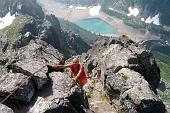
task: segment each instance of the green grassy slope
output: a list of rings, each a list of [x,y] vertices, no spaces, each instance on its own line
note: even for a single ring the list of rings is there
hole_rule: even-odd
[[[4,34],[4,36],[3,36],[7,41],[4,48],[3,47],[3,52],[7,55],[9,54],[12,49],[14,49],[17,43],[20,39],[20,33],[23,27],[32,20],[32,17],[27,15],[21,15],[19,16],[15,19],[11,25],[1,30],[0,29],[0,33]]]

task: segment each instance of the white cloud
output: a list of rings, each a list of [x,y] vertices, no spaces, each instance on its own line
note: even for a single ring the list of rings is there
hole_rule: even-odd
[[[12,24],[12,23],[15,18],[15,14],[13,15],[12,15],[9,13],[11,12],[7,13],[4,17],[0,18],[0,29],[2,29]]]

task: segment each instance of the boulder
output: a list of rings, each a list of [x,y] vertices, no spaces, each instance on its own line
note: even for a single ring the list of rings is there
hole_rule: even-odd
[[[46,74],[48,70],[45,64],[44,65],[42,61],[38,61],[38,59],[26,59],[22,61],[19,61],[11,65],[11,66],[13,70],[13,72],[18,72],[23,73],[28,76],[31,76],[34,80],[35,84],[37,88],[37,89],[41,89],[49,80]]]
[[[4,74],[0,74],[0,96],[5,97],[11,94],[12,92],[12,95],[8,98],[13,99],[14,99],[26,102],[30,102],[32,98],[35,93],[34,85],[30,77],[27,76],[21,73],[8,73]]]
[[[13,110],[6,106],[2,104],[0,104],[0,112],[3,113],[14,113]]]
[[[137,72],[134,71],[127,68],[123,68],[115,74],[107,73],[109,74],[106,80],[106,89],[109,93],[107,94],[114,94],[116,90],[120,92],[120,102],[123,107],[124,111],[129,112],[136,113],[134,112],[145,113],[155,113],[159,112],[160,113],[164,113],[165,111],[165,107],[164,105],[157,95],[156,96],[152,90],[151,90],[149,85],[147,81],[146,81],[142,75]],[[112,98],[111,95],[110,97]]]
[[[49,80],[47,74],[48,69],[47,69],[46,65],[49,64],[53,65],[54,64],[59,64],[63,57],[58,51],[51,46],[44,42],[39,40],[34,41],[30,42],[30,44],[26,46],[21,48],[13,54],[7,63],[7,68],[12,70],[13,72],[22,73],[28,76],[31,76],[33,79],[37,89],[41,89]]]
[[[60,72],[54,72],[49,75],[51,79],[52,82],[51,89],[48,88],[46,91],[42,91],[44,92],[48,92],[49,94],[43,97],[44,93],[41,95],[40,95],[34,105],[30,110],[29,112],[32,113],[70,113],[86,113],[90,112],[88,105],[88,103],[85,97],[83,90],[74,83],[72,79],[70,79],[68,75]]]

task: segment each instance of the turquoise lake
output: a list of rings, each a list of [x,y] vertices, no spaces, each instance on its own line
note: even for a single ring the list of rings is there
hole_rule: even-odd
[[[113,34],[117,32],[117,29],[106,22],[99,18],[91,18],[89,19],[83,19],[76,22],[75,23],[75,24],[84,29],[88,31],[95,32],[93,33],[100,34]]]

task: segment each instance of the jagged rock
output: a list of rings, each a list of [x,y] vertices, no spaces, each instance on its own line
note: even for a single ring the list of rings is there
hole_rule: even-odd
[[[0,113],[14,113],[13,110],[6,106],[2,104],[0,104]]]
[[[141,113],[144,112],[151,113],[157,111],[161,113],[165,113],[165,107],[163,103],[156,94],[156,89],[158,86],[160,79],[160,74],[159,67],[158,67],[154,58],[150,51],[146,50],[144,47],[140,47],[130,40],[125,35],[117,39],[105,40],[98,41],[94,47],[87,52],[87,54],[83,54],[80,58],[82,62],[84,62],[86,68],[92,77],[97,76],[95,77],[99,78],[102,83],[104,88],[107,92],[108,96],[109,96],[111,101],[114,99],[118,99],[121,105],[125,111],[129,113],[133,112],[137,112]],[[157,105],[157,108],[153,107]]]
[[[66,45],[64,41],[64,38],[60,38],[63,37],[62,34],[60,24],[57,18],[53,15],[47,15],[45,20],[43,22],[41,26],[41,28],[39,34],[40,37],[39,38],[44,41],[45,41],[50,44],[55,48],[59,50],[61,50],[63,46],[64,47]]]
[[[123,68],[114,75],[115,74],[109,73],[108,72],[108,76],[106,80],[106,88],[109,92],[109,94],[114,94],[115,91],[121,92],[120,97],[120,102],[126,112],[132,113],[136,112],[143,113],[157,113],[155,112],[164,113],[165,111],[165,107],[162,102],[158,97],[159,96],[155,95],[153,91],[151,90],[149,85],[147,81],[138,73],[134,71],[127,68]]]
[[[87,52],[91,47],[85,42],[84,42],[80,36],[80,35],[73,33],[75,32],[69,31],[65,31],[63,32],[65,39],[64,37],[68,50],[66,49],[67,50],[63,53],[69,58],[73,55],[80,54],[84,52]],[[74,50],[70,52],[69,49],[72,50]],[[63,48],[65,46],[64,44]],[[70,54],[71,55],[68,54],[69,52]],[[68,38],[65,37],[70,37]]]
[[[21,48],[13,54],[9,60],[8,64],[7,62],[7,66],[10,70],[11,68],[13,72],[23,73],[28,76],[32,76],[32,77],[34,80],[35,84],[37,87],[37,89],[41,89],[49,80],[47,76],[47,69],[46,64],[56,64],[60,62],[63,58],[63,56],[55,49],[51,46],[46,44],[45,42],[41,41],[32,41],[34,42],[30,42],[30,44],[22,48]]]
[[[73,55],[82,54],[80,53],[87,52],[90,48],[90,47],[87,43],[82,40],[80,36],[70,31],[65,31],[65,32],[61,29],[60,24],[57,18],[53,15],[47,15],[45,20],[43,22],[40,28],[39,33],[39,39],[40,39],[50,44],[55,48],[57,49],[67,58],[71,57]]]
[[[158,67],[154,58],[150,51],[145,49],[145,48],[138,47],[133,43],[129,41],[118,41],[122,39],[117,40],[112,39],[114,40],[105,41],[107,40],[99,41],[90,51],[89,49],[88,54],[84,55],[83,58],[84,59],[85,59],[87,66],[86,66],[90,73],[94,68],[98,67],[99,69],[97,70],[102,70],[101,75],[103,78],[104,81],[104,73],[106,73],[106,71],[111,69],[114,73],[118,72],[121,68],[128,68],[133,70],[139,73],[143,76],[144,76],[147,81],[151,85],[152,89],[152,90],[156,92],[156,87],[157,89],[160,79],[160,74],[159,67]],[[87,58],[87,62],[86,60]]]
[[[51,89],[48,88],[48,91],[45,92],[51,92],[48,96],[44,97],[43,96],[39,97],[34,105],[30,110],[29,112],[32,113],[69,113],[86,113],[90,112],[87,101],[84,97],[84,93],[81,88],[77,87],[73,81],[69,78],[69,76],[63,73],[59,72],[54,72],[49,75],[51,79],[52,83]]]
[[[64,99],[60,98],[62,99],[52,98],[53,99],[48,98],[46,99],[39,97],[37,101],[39,102],[37,103],[36,103],[34,107],[28,112],[31,113],[78,113],[73,107],[68,100],[69,99]]]
[[[5,97],[9,95],[10,93],[14,93],[8,98],[12,99],[21,100],[21,101],[30,102],[35,92],[34,87],[34,86],[33,82],[32,82],[30,77],[26,77],[28,76],[21,74],[23,73],[9,73],[5,74],[0,74],[0,96]]]
[[[28,76],[32,76],[34,80],[35,84],[38,89],[41,89],[42,88],[44,84],[46,84],[49,80],[46,74],[48,70],[45,64],[44,65],[42,61],[38,61],[37,59],[26,59],[22,61],[19,61],[11,65],[13,67],[11,67],[13,70],[13,72],[19,72],[23,73]]]

